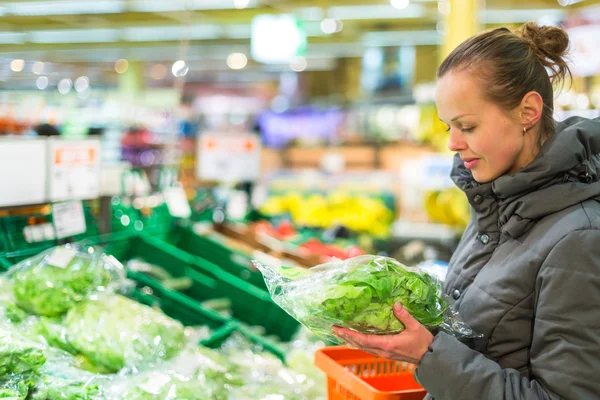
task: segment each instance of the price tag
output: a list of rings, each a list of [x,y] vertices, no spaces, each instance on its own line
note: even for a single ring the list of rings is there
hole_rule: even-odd
[[[38,225],[36,226],[31,226],[31,232],[32,242],[42,242],[44,239],[44,229],[42,226]]]
[[[185,218],[191,217],[192,213],[185,191],[182,187],[171,187],[164,190],[163,194],[170,214],[174,217]]]
[[[4,172],[0,174],[0,186],[2,190],[2,196],[0,196],[0,207],[34,204],[46,202],[47,159],[46,141],[41,139],[26,139],[0,138],[0,170]]]
[[[49,151],[49,177],[48,196],[51,201],[57,201],[73,199],[89,199],[98,197],[100,193],[100,141],[95,139],[85,140],[65,140],[53,139],[48,141]]]
[[[61,246],[55,248],[50,256],[47,261],[48,264],[54,266],[61,268],[66,268],[74,257],[75,257],[76,253],[74,250],[68,247]]]
[[[86,231],[86,223],[83,209],[83,205],[81,201],[74,201],[72,202],[67,202],[54,204],[52,208],[53,222],[56,233],[56,238],[60,239],[73,236],[87,232]]]
[[[219,134],[205,133],[199,136],[198,145],[198,153],[197,174],[200,179],[223,182],[240,182],[255,181],[260,178],[260,165],[261,145],[259,139],[256,135],[245,133]]]
[[[49,223],[41,225],[42,229],[43,227],[44,236],[44,240],[54,240],[56,237],[53,225]]]

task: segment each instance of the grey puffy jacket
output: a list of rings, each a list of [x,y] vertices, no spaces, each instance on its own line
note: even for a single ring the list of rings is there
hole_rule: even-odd
[[[583,400],[600,399],[600,120],[571,118],[557,125],[557,134],[548,140],[535,160],[519,172],[502,176],[490,183],[478,184],[457,158],[453,171],[453,180],[465,192],[472,207],[472,219],[451,261],[444,291],[457,300],[456,307],[467,323],[484,337],[464,343],[444,333],[438,334],[416,370],[416,378],[435,400],[558,399]]]

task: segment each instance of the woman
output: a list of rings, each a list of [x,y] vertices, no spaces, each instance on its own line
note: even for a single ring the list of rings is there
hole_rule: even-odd
[[[563,30],[528,23],[515,33],[503,28],[480,34],[466,41],[452,52],[439,68],[436,101],[440,118],[448,125],[450,133],[449,148],[457,153],[452,175],[455,182],[466,194],[472,207],[472,219],[450,264],[444,291],[456,300],[456,307],[466,323],[483,336],[465,344],[445,333],[432,334],[397,304],[394,312],[407,329],[398,335],[370,336],[335,327],[337,334],[351,345],[387,358],[417,363],[416,378],[435,400],[502,399],[591,399],[600,397],[600,202],[600,121],[575,118],[559,123],[553,121],[553,83],[560,83],[569,72],[564,56],[568,46],[568,37]]]

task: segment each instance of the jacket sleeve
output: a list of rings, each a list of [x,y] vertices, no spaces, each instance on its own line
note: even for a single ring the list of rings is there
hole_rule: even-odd
[[[473,350],[447,334],[439,333],[416,369],[416,378],[435,400],[465,400],[469,399],[512,400],[564,399],[573,400],[597,398],[600,393],[600,299],[600,230],[582,230],[570,233],[553,248],[541,267],[536,282],[537,299],[530,354],[530,376],[526,377],[512,369],[504,369],[496,362]]]

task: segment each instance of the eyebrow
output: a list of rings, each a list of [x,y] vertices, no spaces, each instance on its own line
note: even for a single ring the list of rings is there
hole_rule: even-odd
[[[465,116],[469,115],[473,115],[475,114],[464,113],[466,114],[462,114],[454,117],[451,121],[452,122],[453,122]]]

